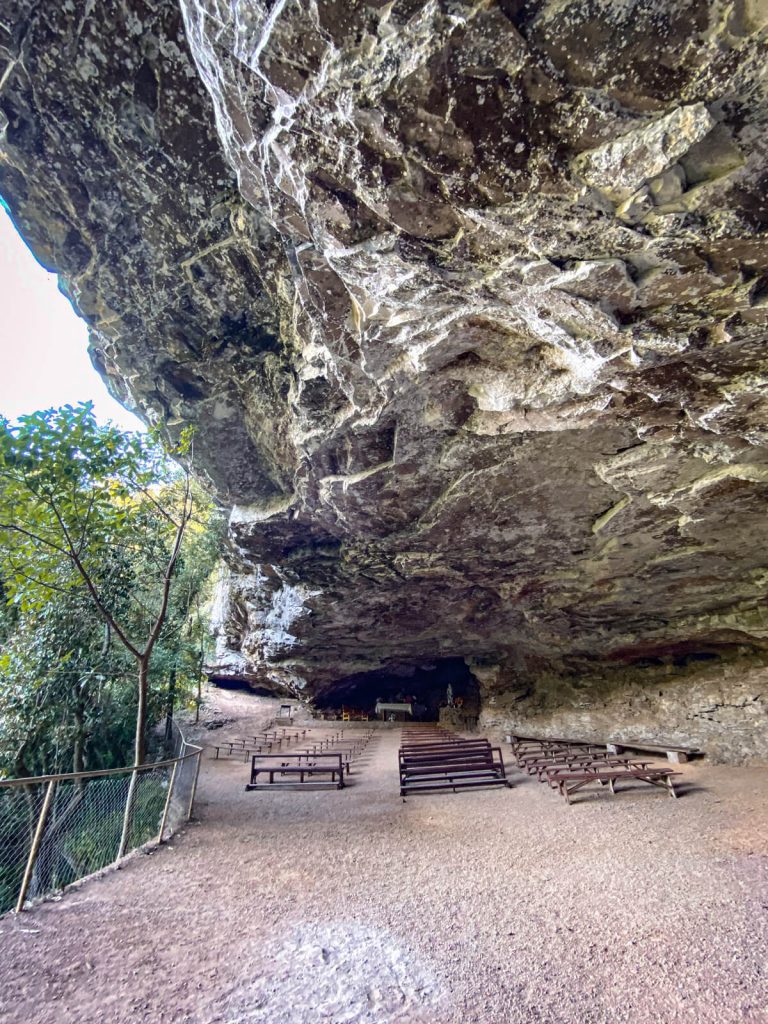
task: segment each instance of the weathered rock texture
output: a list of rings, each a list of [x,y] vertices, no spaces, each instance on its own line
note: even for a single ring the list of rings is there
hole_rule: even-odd
[[[222,664],[229,672],[318,690],[356,672],[458,655],[495,670],[510,684],[560,675],[610,678],[609,668],[692,654],[748,658],[766,646],[768,555],[766,416],[768,284],[765,7],[754,0],[524,2],[520,0],[275,0],[124,0],[99,5],[3,0],[0,24],[1,191],[38,256],[60,272],[78,309],[91,325],[93,358],[117,394],[172,431],[196,422],[200,461],[223,500],[233,505],[231,575],[221,601]]]
[[[714,658],[711,666],[703,667],[699,656],[693,664],[685,665],[685,659],[667,659],[664,665],[591,674],[556,675],[551,673],[534,678],[518,678],[515,688],[514,677],[495,669],[486,672],[485,705],[481,726],[502,735],[512,732],[555,738],[563,737],[604,743],[610,739],[657,744],[661,742],[703,750],[711,760],[740,764],[754,759],[768,764],[768,730],[765,726],[768,713],[768,669],[765,663],[723,663]]]

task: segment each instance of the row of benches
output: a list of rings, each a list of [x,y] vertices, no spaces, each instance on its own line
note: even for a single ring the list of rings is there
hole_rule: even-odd
[[[251,769],[250,782],[245,786],[245,790],[258,790],[278,786],[290,786],[307,782],[342,789],[345,785],[345,774],[349,777],[352,763],[362,755],[375,732],[370,729],[344,739],[343,731],[317,739],[302,750],[272,754],[253,754],[251,758]]]
[[[229,757],[238,757],[245,761],[253,754],[269,753],[286,748],[292,743],[305,738],[310,730],[306,729],[292,729],[284,728],[264,731],[246,736],[221,741],[212,747],[214,760]]]
[[[559,791],[569,805],[574,794],[592,784],[607,786],[611,794],[615,794],[616,783],[624,781],[640,781],[665,788],[671,797],[676,796],[672,779],[678,773],[669,768],[653,766],[650,762],[637,760],[611,753],[603,748],[592,745],[562,741],[513,738],[512,749],[519,768]]]
[[[492,747],[488,739],[463,739],[440,727],[420,726],[413,725],[404,730],[398,757],[398,761],[401,797],[420,792],[463,789],[499,785],[509,786],[500,747]]]
[[[663,755],[672,763],[685,763],[692,757],[701,756],[702,752],[699,748],[691,747],[684,747],[666,743],[652,743],[642,740],[612,739],[598,745],[602,749],[612,754],[620,754],[626,751],[631,751]],[[541,742],[545,739],[549,742],[562,744],[585,745],[587,741],[576,741],[571,739],[548,737],[544,738],[525,735],[508,734],[506,738],[509,743],[524,741]]]

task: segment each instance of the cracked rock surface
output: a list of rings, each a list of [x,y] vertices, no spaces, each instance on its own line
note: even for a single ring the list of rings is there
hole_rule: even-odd
[[[765,334],[768,311],[766,14],[760,3],[477,0],[276,0],[114,0],[100,5],[4,0],[0,22],[0,191],[39,259],[57,271],[92,332],[92,357],[116,394],[172,433],[195,422],[201,467],[232,512],[230,567],[217,602],[221,672],[321,693],[353,673],[463,656],[501,692],[554,677],[654,679],[657,668],[697,656],[760,665],[768,633],[765,592],[768,569]]]

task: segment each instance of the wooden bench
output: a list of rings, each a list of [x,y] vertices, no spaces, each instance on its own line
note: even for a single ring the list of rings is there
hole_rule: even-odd
[[[697,748],[688,748],[662,744],[645,743],[641,741],[623,740],[613,740],[606,743],[606,748],[610,753],[619,754],[625,750],[631,750],[650,753],[664,754],[671,763],[686,763],[691,756],[703,753]]]
[[[332,743],[330,742],[319,742],[315,743],[309,742],[302,749],[306,751],[314,753],[344,751],[350,750],[356,753],[360,752],[364,749],[364,745]]]
[[[549,769],[561,769],[566,768],[574,771],[604,767],[620,767],[629,765],[644,767],[649,763],[637,761],[626,757],[610,755],[604,752],[596,755],[570,755],[543,760],[527,764],[525,770],[531,775],[536,775],[540,781],[544,782]]]
[[[635,780],[666,788],[671,798],[677,797],[671,777],[680,774],[668,768],[636,767],[628,766],[624,768],[612,767],[604,767],[584,768],[574,771],[567,768],[560,769],[556,768],[552,769],[550,777],[551,784],[555,784],[569,805],[571,801],[571,796],[589,784],[597,782],[603,785],[607,784],[611,793],[615,795],[615,783],[622,780]]]
[[[508,734],[508,739],[516,755],[526,750],[532,750],[537,746],[543,749],[553,749],[559,747],[585,747],[594,749],[601,748],[612,754],[619,754],[625,750],[629,750],[664,755],[672,763],[683,763],[691,756],[702,753],[698,748],[687,748],[675,745],[649,743],[631,740],[611,740],[599,745],[592,741],[557,738],[536,737]]]
[[[475,756],[487,756],[492,749],[489,743],[485,746],[459,747],[453,747],[441,749],[432,748],[426,749],[401,749],[398,756],[400,765],[407,764],[432,763],[438,762],[443,763],[450,763],[457,760],[464,760],[468,757]]]
[[[416,753],[420,752],[480,749],[490,749],[490,742],[487,738],[471,739],[463,739],[457,738],[452,740],[442,740],[419,743],[401,743],[400,751]]]
[[[459,789],[496,785],[510,786],[505,770],[500,748],[490,746],[487,740],[477,744],[448,744],[445,748],[428,750],[400,749],[399,756],[400,794],[404,798],[410,793],[443,790],[447,789],[455,792]]]
[[[576,772],[591,772],[603,770],[622,770],[630,768],[646,769],[651,766],[649,762],[606,755],[601,758],[582,759],[552,762],[540,765],[537,771],[538,780],[542,782],[546,781],[552,788],[557,788],[556,781],[559,774],[565,771]]]
[[[250,783],[245,786],[246,790],[266,789],[276,786],[295,786],[297,776],[299,785],[309,781],[322,786],[332,786],[338,789],[344,789],[344,766],[341,754],[328,753],[316,754],[300,753],[257,755],[252,756]],[[258,779],[259,774],[268,776],[268,783],[260,783]],[[319,781],[316,776],[330,775],[329,782]]]
[[[303,750],[294,752],[297,757],[305,759],[312,760],[320,756],[326,756],[326,754],[340,757],[347,775],[351,774],[351,765],[357,755],[355,752],[341,750],[337,750],[322,752],[315,751],[311,749],[305,749]]]
[[[214,759],[227,756],[231,757],[235,755],[244,759],[254,753],[262,753],[264,750],[271,751],[273,746],[271,742],[267,743],[252,743],[248,741],[240,740],[233,740],[231,741],[223,741],[211,748],[215,751]],[[220,753],[226,749],[226,754]]]
[[[582,746],[587,745],[590,741],[575,740],[571,738],[541,737],[524,736],[515,734],[508,734],[508,740],[513,749],[526,744],[530,744],[552,746]]]

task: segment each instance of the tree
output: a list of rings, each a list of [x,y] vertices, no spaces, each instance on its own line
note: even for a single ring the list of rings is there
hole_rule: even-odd
[[[0,776],[18,777],[124,766],[133,746],[135,723],[135,687],[133,661],[121,645],[110,642],[110,632],[94,614],[88,594],[82,587],[65,594],[53,592],[43,606],[22,612],[9,605],[14,615],[12,626],[3,637],[0,649]]]
[[[42,610],[54,595],[83,598],[134,662],[137,678],[137,700],[134,758],[136,766],[145,761],[149,671],[171,606],[172,584],[181,560],[183,539],[195,512],[195,490],[190,479],[191,436],[187,433],[171,453],[153,435],[127,434],[96,422],[90,403],[23,416],[15,425],[0,418],[0,572],[5,590],[22,615]]]

